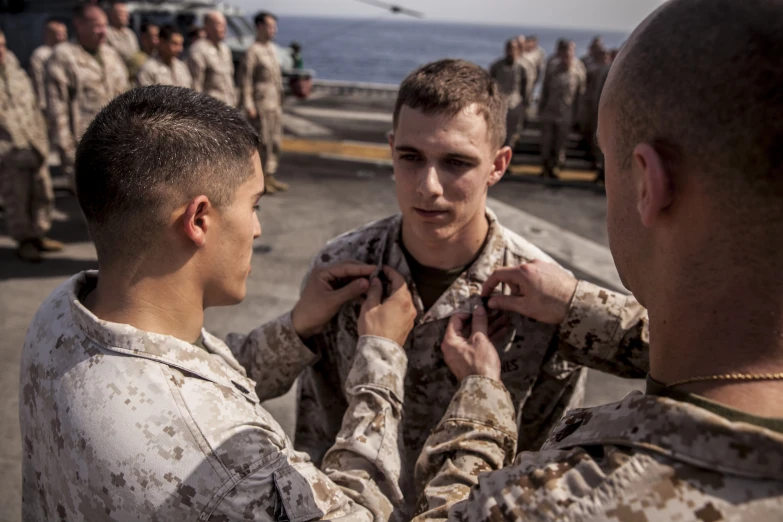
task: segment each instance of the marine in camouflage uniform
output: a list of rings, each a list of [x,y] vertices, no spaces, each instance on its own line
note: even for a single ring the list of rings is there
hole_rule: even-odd
[[[572,125],[576,109],[579,105],[580,98],[585,94],[586,82],[584,73],[574,58],[568,66],[561,58],[557,58],[548,65],[542,89],[541,99],[539,105],[539,119],[542,127],[541,146],[541,155],[544,176],[554,176],[554,170],[564,159],[565,148]]]
[[[240,86],[243,106],[248,113],[255,113],[256,118],[250,118],[250,122],[259,134],[259,148],[267,189],[275,191],[287,189],[287,185],[281,183],[274,178],[278,169],[282,135],[282,112],[283,89],[281,69],[273,43],[256,41],[248,48],[242,63],[240,75]]]
[[[139,50],[139,43],[136,34],[128,27],[117,27],[109,26],[106,33],[108,45],[115,49],[127,64]]]
[[[233,107],[237,106],[236,92],[234,81],[234,68],[231,51],[225,43],[221,42],[215,44],[207,39],[200,39],[189,48],[187,63],[194,81],[193,87],[196,91],[208,94]]]
[[[597,287],[587,282],[580,282],[567,318],[560,327],[540,323],[519,315],[511,315],[513,327],[497,346],[502,362],[502,378],[509,390],[520,427],[518,450],[537,450],[564,412],[582,405],[586,373],[583,364],[624,377],[644,377],[648,370],[646,312],[633,299]],[[405,401],[400,449],[402,466],[401,487],[410,510],[414,507],[418,493],[413,481],[414,466],[428,436],[443,416],[459,385],[444,362],[440,347],[449,318],[457,312],[471,311],[478,301],[482,285],[497,268],[515,266],[536,259],[552,262],[551,258],[519,236],[501,226],[493,214],[488,211],[489,229],[487,240],[477,259],[445,292],[429,310],[424,310],[420,294],[414,282],[400,242],[401,216],[397,215],[372,223],[334,239],[315,257],[314,267],[346,260],[391,266],[406,278],[418,313],[417,320],[405,346],[409,361],[405,384]],[[357,338],[358,304],[347,304],[312,343],[320,354],[289,354],[287,365],[275,364],[280,370],[274,377],[276,382],[267,384],[268,398],[282,394],[292,383],[301,370],[311,363],[300,379],[298,416],[295,442],[297,449],[308,452],[315,462],[320,462],[337,432],[347,407],[347,399],[341,390],[350,370]],[[267,342],[279,342],[272,336]]]
[[[158,84],[163,85],[171,85],[189,88],[193,88],[193,80],[187,67],[184,62],[175,57],[172,60],[171,66],[164,63],[156,56],[148,59],[141,68],[136,77],[136,83],[140,86],[145,86]]]
[[[509,40],[506,45],[506,56],[496,61],[490,66],[489,73],[498,85],[505,97],[507,105],[506,133],[506,146],[513,146],[524,122],[526,102],[528,93],[528,80],[527,71],[519,59],[519,49],[515,40]]]
[[[34,50],[30,58],[30,71],[35,94],[39,104],[40,110],[46,113],[47,101],[45,83],[45,71],[46,63],[53,53],[53,47],[48,45],[43,45]]]
[[[5,49],[5,36],[0,31],[0,54],[4,57],[0,62],[0,188],[5,209],[5,221],[7,232],[19,245],[18,254],[23,260],[34,262],[41,260],[40,251],[62,250],[62,245],[45,237],[50,228],[54,197],[47,162],[49,150],[46,126],[35,96],[32,83],[13,53]]]
[[[48,100],[49,120],[54,127],[57,138],[57,144],[61,151],[64,170],[69,177],[73,177],[73,162],[78,141],[100,109],[115,97],[128,89],[128,72],[120,55],[111,47],[105,44],[100,45],[94,56],[78,43],[64,42],[56,47],[47,65],[47,77],[46,81]]]
[[[424,492],[416,521],[449,520],[569,521],[602,520],[622,522],[663,520],[706,521],[731,520],[778,521],[783,507],[783,421],[751,416],[681,391],[669,390],[649,379],[647,393],[633,392],[617,403],[568,412],[538,453],[522,452],[511,466],[501,469],[513,455],[507,451],[513,438],[513,404],[502,386],[493,380],[474,376],[466,379],[442,421],[428,441],[417,467],[417,482]],[[480,472],[498,470],[476,477]]]
[[[281,427],[261,405],[257,392],[277,370],[274,358],[309,351],[298,338],[289,313],[247,335],[230,336],[231,350],[263,358],[265,364],[248,365],[248,374],[224,343],[203,330],[197,345],[96,318],[81,302],[97,286],[98,272],[82,272],[59,287],[46,299],[30,326],[23,351],[20,381],[20,418],[23,442],[23,517],[24,521],[73,520],[310,520],[381,521],[400,516],[399,462],[396,450],[407,355],[394,341],[366,335],[359,340],[344,389],[349,402],[346,419],[319,472],[304,453],[296,453]]]

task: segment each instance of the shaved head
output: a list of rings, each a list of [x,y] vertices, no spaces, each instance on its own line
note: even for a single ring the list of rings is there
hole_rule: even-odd
[[[617,162],[622,170],[630,169],[634,147],[642,142],[655,146],[673,172],[693,172],[699,175],[711,192],[729,194],[742,205],[755,205],[760,198],[740,196],[761,196],[779,204],[783,190],[783,0],[670,0],[637,28],[624,46],[611,70],[601,101],[611,123]]]

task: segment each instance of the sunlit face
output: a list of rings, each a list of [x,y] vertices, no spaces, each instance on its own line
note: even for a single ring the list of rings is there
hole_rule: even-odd
[[[149,54],[151,54],[153,50],[157,48],[159,44],[159,32],[160,30],[158,26],[148,26],[146,33],[142,34],[141,45],[142,49]]]
[[[127,27],[129,24],[129,14],[128,9],[126,4],[122,3],[117,3],[112,6],[109,12],[109,17],[110,15],[112,25],[116,27]]]
[[[62,42],[67,40],[67,30],[66,25],[58,22],[49,22],[46,27],[46,34],[47,42],[50,42],[51,45],[55,45]]]
[[[258,25],[258,29],[262,38],[269,40],[273,40],[277,33],[277,22],[272,16],[266,16],[264,22],[264,23]]]
[[[0,65],[5,65],[6,58],[7,54],[7,49],[6,38],[4,34],[0,33]]]
[[[397,197],[403,217],[405,241],[420,241],[426,244],[451,239],[467,227],[485,219],[485,204],[488,187],[497,182],[503,174],[495,171],[495,159],[499,151],[490,138],[486,120],[474,104],[453,116],[438,114],[427,114],[404,105],[399,115],[397,126],[390,140],[392,148]]]
[[[646,256],[644,243],[647,233],[641,222],[637,207],[637,191],[631,169],[622,168],[623,159],[618,156],[616,144],[615,114],[612,105],[612,97],[611,78],[614,72],[610,72],[610,78],[603,92],[599,107],[597,140],[604,155],[606,197],[607,201],[607,226],[610,248],[620,277],[624,285],[636,295],[637,299],[643,302],[643,297],[638,294],[643,290],[635,284],[638,260]]]
[[[206,16],[205,19],[204,29],[207,37],[212,41],[218,42],[224,40],[226,36],[226,21],[224,16],[220,13],[213,12]]]
[[[246,296],[246,282],[250,272],[254,240],[260,236],[262,232],[257,213],[259,200],[264,190],[264,180],[259,154],[254,152],[252,159],[254,174],[238,188],[233,200],[230,204],[218,210],[206,243],[206,270],[210,271],[205,293],[205,307],[231,305],[241,302]]]
[[[106,41],[107,22],[107,18],[103,10],[94,6],[87,9],[82,18],[78,17],[74,19],[74,24],[78,39],[81,45],[86,49],[93,50],[97,48]]]

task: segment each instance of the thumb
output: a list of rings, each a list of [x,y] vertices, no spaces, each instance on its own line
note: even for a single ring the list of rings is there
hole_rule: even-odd
[[[488,317],[486,311],[482,305],[478,305],[475,309],[472,318],[472,334],[481,333],[487,336],[488,330]]]
[[[529,307],[529,302],[527,298],[523,296],[513,296],[497,295],[490,299],[488,304],[491,309],[517,313],[524,316],[528,316],[534,319],[536,318],[530,314],[534,311]]]
[[[364,278],[359,278],[344,287],[332,292],[332,300],[336,302],[335,304],[341,305],[358,297],[365,293],[370,286],[369,281]]]
[[[383,291],[382,285],[379,279],[377,277],[370,280],[370,286],[364,305],[362,306],[362,310],[368,310],[376,307],[381,304],[382,291]]]

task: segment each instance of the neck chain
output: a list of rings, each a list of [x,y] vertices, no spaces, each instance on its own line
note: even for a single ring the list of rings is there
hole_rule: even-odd
[[[748,374],[736,373],[732,373],[730,374],[720,374],[696,377],[684,379],[665,385],[667,388],[671,388],[684,385],[698,382],[713,381],[752,381],[783,380],[783,373]]]

